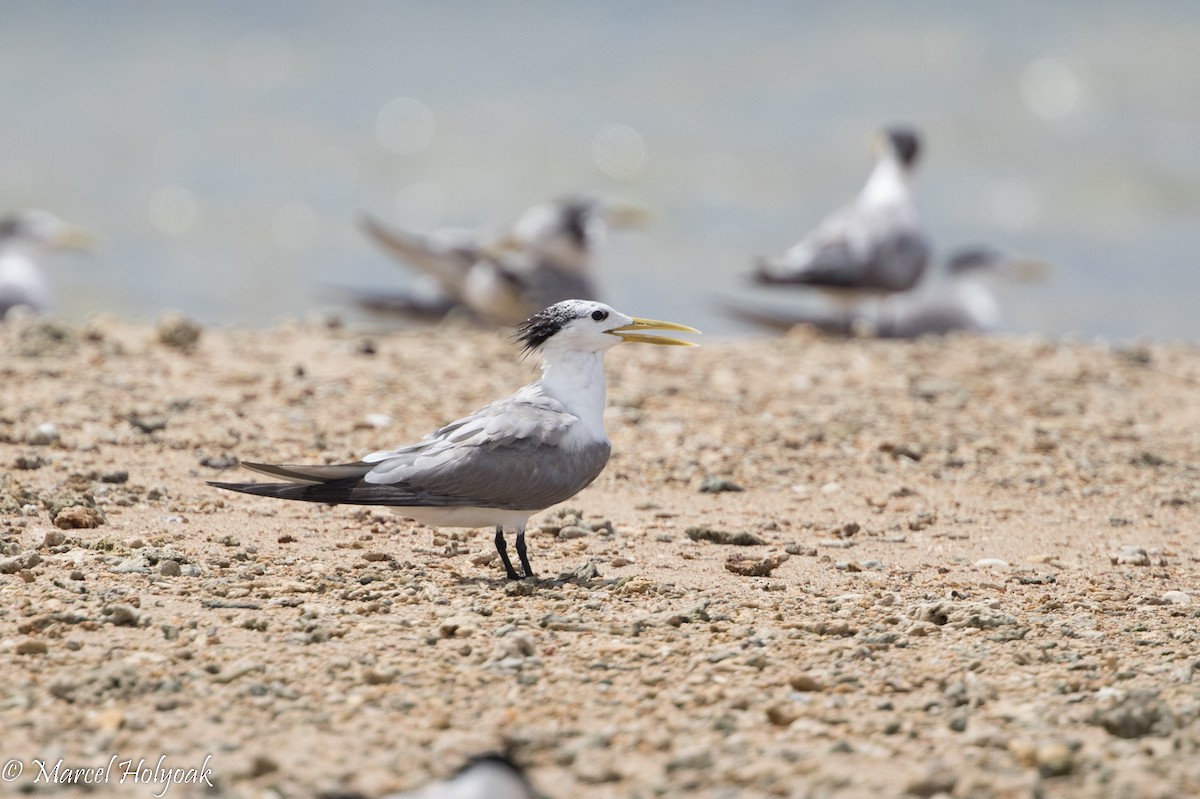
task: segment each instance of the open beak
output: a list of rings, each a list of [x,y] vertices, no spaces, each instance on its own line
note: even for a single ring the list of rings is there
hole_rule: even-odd
[[[631,323],[605,332],[620,337],[624,342],[641,343],[674,346],[698,346],[695,342],[665,336],[651,335],[641,332],[651,330],[669,330],[697,334],[701,332],[691,327],[675,323],[634,317]]]
[[[94,245],[94,237],[87,231],[72,225],[67,225],[53,234],[53,245],[60,248],[68,249],[91,250]]]

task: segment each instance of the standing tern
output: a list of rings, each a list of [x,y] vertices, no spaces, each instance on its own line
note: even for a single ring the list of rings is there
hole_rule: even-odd
[[[530,516],[568,499],[593,482],[608,462],[611,447],[603,425],[606,390],[603,355],[620,342],[694,346],[693,342],[646,332],[658,330],[700,332],[684,325],[627,316],[602,303],[576,299],[557,303],[529,317],[516,334],[525,351],[541,354],[543,376],[509,396],[434,432],[418,443],[368,454],[358,462],[336,465],[277,465],[242,463],[249,469],[284,481],[276,483],[209,483],[215,487],[268,497],[336,504],[341,503],[388,506],[404,516],[432,526],[495,527],[495,545],[509,579],[520,579],[508,556],[504,529],[516,529],[516,547],[525,578],[535,576],[528,559],[524,534]]]
[[[410,316],[438,318],[457,310],[484,322],[500,325],[515,324],[545,306],[572,297],[594,300],[598,295],[593,259],[609,228],[637,225],[645,215],[639,208],[589,196],[579,196],[535,205],[524,212],[509,231],[493,238],[476,231],[454,229],[421,234],[389,228],[366,216],[362,227],[380,246],[422,273],[423,281],[417,292],[354,291],[358,303],[372,310],[395,310]]]
[[[26,209],[12,213],[0,220],[0,320],[15,306],[25,306],[35,312],[49,311],[53,304],[53,294],[41,268],[41,262],[48,250],[55,248],[87,249],[91,243],[90,235],[44,210]]]
[[[911,190],[910,177],[920,150],[919,136],[908,127],[894,126],[885,129],[877,139],[877,162],[865,186],[853,203],[829,216],[810,234],[778,258],[761,258],[754,279],[766,284],[789,284],[819,288],[843,300],[852,302],[867,296],[880,297],[910,289],[918,282],[929,258],[930,249]]]

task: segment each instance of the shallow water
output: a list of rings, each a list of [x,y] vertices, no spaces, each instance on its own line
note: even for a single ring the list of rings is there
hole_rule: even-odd
[[[629,312],[684,321],[718,334],[744,330],[715,311],[713,294],[741,291],[752,256],[784,249],[858,190],[870,166],[869,141],[878,124],[901,118],[919,126],[929,142],[918,185],[927,223],[941,248],[982,241],[1044,258],[1056,267],[1047,283],[1002,291],[1009,330],[1166,339],[1199,338],[1200,137],[1200,6],[1191,3],[905,4],[902,15],[893,5],[679,2],[540,3],[6,3],[0,34],[0,96],[5,112],[0,207],[43,206],[96,232],[101,244],[92,256],[54,259],[62,312],[73,317],[100,310],[146,317],[173,306],[211,322],[261,324],[337,306],[323,284],[390,285],[406,276],[357,231],[355,218],[363,209],[407,226],[504,224],[533,201],[586,188],[652,208],[649,228],[612,234],[601,259],[608,300]],[[752,295],[791,302],[792,292]]]

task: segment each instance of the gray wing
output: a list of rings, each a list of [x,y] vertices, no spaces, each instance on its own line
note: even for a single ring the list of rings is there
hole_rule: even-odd
[[[288,481],[283,483],[209,483],[218,488],[271,497],[317,502],[395,506],[482,507],[515,510],[540,510],[569,498],[593,481],[606,464],[611,450],[607,440],[575,447],[560,446],[580,421],[557,401],[530,387],[438,430],[422,442],[395,450],[375,452],[356,463],[327,466],[244,464],[247,468]]]
[[[419,445],[370,454],[363,460],[376,466],[362,479],[377,486],[402,486],[442,497],[453,497],[464,505],[535,511],[565,500],[592,482],[607,462],[611,450],[607,440],[578,444],[578,437],[570,435],[582,423],[556,400],[541,393],[535,384],[439,430]]]
[[[418,234],[386,227],[369,216],[363,215],[361,222],[363,229],[378,245],[398,259],[434,278],[448,294],[458,296],[467,271],[480,256],[478,242],[470,231],[445,231],[441,234],[433,235]]]
[[[917,283],[929,259],[929,244],[914,220],[904,218],[888,210],[854,205],[833,215],[781,258],[761,260],[756,278],[759,282],[773,284],[787,283],[819,287],[865,291],[905,291]]]

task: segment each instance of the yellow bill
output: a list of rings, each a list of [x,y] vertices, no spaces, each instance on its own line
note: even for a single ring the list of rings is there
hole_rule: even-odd
[[[688,326],[675,323],[634,317],[631,323],[605,332],[617,336],[626,342],[676,346],[698,346],[695,342],[664,336],[646,334],[641,331],[658,330],[666,330],[700,334],[699,330]]]

